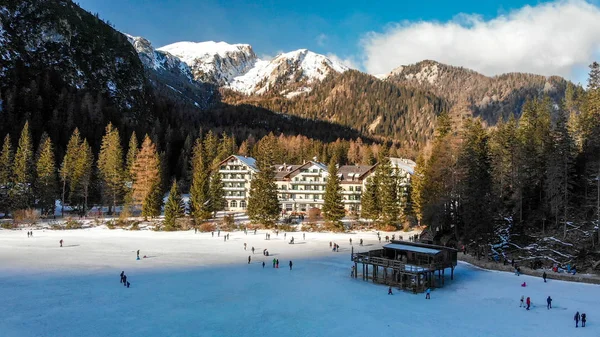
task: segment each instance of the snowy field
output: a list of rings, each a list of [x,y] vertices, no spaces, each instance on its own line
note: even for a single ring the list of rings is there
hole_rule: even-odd
[[[423,296],[397,291],[391,296],[387,296],[387,287],[350,278],[350,247],[347,238],[352,237],[356,252],[380,247],[374,233],[344,234],[307,234],[304,241],[301,233],[289,233],[285,242],[282,234],[272,234],[270,241],[265,240],[264,231],[257,234],[234,232],[227,243],[220,237],[190,232],[160,233],[156,232],[95,229],[68,231],[34,231],[34,238],[27,238],[26,231],[0,230],[0,337],[59,336],[264,336],[503,336],[600,336],[599,313],[600,286],[549,280],[545,285],[539,278],[479,270],[462,263],[457,268],[454,281],[447,280],[445,288],[433,290],[430,301]],[[575,311],[588,313],[588,327],[575,329],[573,319]],[[518,307],[520,295],[531,296],[533,305],[531,312]],[[129,290],[118,283],[121,270],[125,271],[131,284]],[[329,240],[340,244],[341,252],[333,253],[329,248]],[[549,294],[553,299],[553,309],[547,311],[545,300]],[[134,252],[138,249],[149,258],[136,261]],[[271,268],[272,258],[280,259],[280,269]],[[272,256],[264,257],[261,252],[266,247]],[[287,243],[293,234],[297,243],[293,245]],[[358,247],[359,238],[365,239],[365,246]],[[293,271],[288,268],[289,260],[293,260]],[[64,247],[59,247],[59,239],[64,239]],[[524,280],[528,285],[525,289],[520,286]],[[242,249],[245,241],[249,251]],[[250,253],[252,245],[257,254]]]

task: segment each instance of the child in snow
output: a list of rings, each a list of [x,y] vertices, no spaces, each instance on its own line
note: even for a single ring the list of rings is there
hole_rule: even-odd
[[[430,289],[429,287],[426,291],[426,299],[430,299]]]
[[[276,260],[276,267],[277,269],[279,265],[279,261],[277,258]]]
[[[388,289],[388,295],[393,295],[392,291],[392,287],[390,286]]]
[[[137,260],[140,260],[140,255],[139,257],[140,253],[140,250],[137,250]]]
[[[548,310],[553,307],[551,305],[552,300],[553,299],[549,296],[548,295],[547,302],[547,308]]]
[[[130,282],[127,282],[126,284],[127,288],[130,288]]]
[[[587,319],[586,314],[584,313],[581,314],[581,319],[582,327],[586,327],[585,326]]]
[[[526,285],[527,287],[526,282],[524,282],[520,285],[523,287],[526,287]]]
[[[251,250],[254,255],[255,252],[255,248],[253,247],[252,246]]]
[[[127,283],[127,276],[125,275],[123,275],[123,283],[125,287]]]
[[[275,258],[272,260],[273,268],[275,268],[277,260]]]
[[[523,307],[524,305],[524,296],[523,294],[520,300],[520,307]]]
[[[580,315],[578,311],[577,311],[574,317],[575,322],[576,324],[576,328],[577,328],[579,323],[580,317]]]
[[[526,310],[530,310],[531,302],[530,297],[527,297],[526,302],[527,305]]]

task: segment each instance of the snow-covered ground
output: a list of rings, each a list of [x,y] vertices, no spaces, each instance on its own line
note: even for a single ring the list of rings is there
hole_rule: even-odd
[[[539,278],[479,270],[463,263],[457,268],[454,281],[447,280],[445,288],[433,290],[431,300],[425,300],[423,294],[415,295],[398,291],[392,296],[387,296],[387,287],[350,278],[350,246],[347,238],[352,237],[356,252],[379,247],[375,233],[340,234],[308,233],[303,241],[302,233],[274,234],[268,242],[262,230],[257,233],[232,232],[228,241],[209,233],[132,231],[93,228],[72,231],[35,230],[33,238],[27,238],[26,231],[0,230],[0,336],[265,336],[462,336],[598,336],[598,310],[599,286],[549,280],[545,285]],[[576,311],[588,313],[588,327],[575,330],[573,316]],[[532,298],[533,308],[528,312],[518,306],[521,294]],[[132,288],[126,289],[118,281],[121,269],[128,275]],[[341,252],[333,253],[329,248],[329,240],[340,244]],[[553,309],[547,311],[545,301],[548,295],[553,296]],[[136,261],[134,252],[138,249],[149,258]],[[280,269],[274,269],[269,261],[274,258],[280,259]],[[272,255],[267,258],[261,254],[266,247]],[[365,247],[357,246],[360,238],[364,239]],[[292,235],[297,244],[287,244]],[[292,271],[287,267],[290,260],[294,262]],[[64,247],[59,247],[59,239],[64,239]],[[243,243],[247,243],[248,250],[244,252]],[[257,254],[250,253],[252,245]],[[520,286],[525,280],[527,288]],[[253,262],[247,263],[250,254]]]

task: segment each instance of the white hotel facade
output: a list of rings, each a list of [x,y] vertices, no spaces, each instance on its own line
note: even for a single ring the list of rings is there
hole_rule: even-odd
[[[311,208],[322,208],[328,175],[328,170],[325,164],[315,161],[308,161],[301,165],[290,165],[282,164],[274,165],[275,175],[275,180],[278,190],[278,197],[281,209],[285,214],[294,212],[305,213]],[[232,155],[219,164],[219,169],[224,187],[226,203],[226,211],[246,211],[248,199],[250,189],[250,183],[259,170],[254,158],[236,155]],[[338,168],[338,176],[341,182],[343,203],[347,212],[360,212],[360,206],[362,193],[365,189],[368,179],[374,174],[376,165],[345,165]],[[412,160],[397,158],[390,158],[395,173],[401,180],[401,186],[410,183],[410,178],[414,171],[415,164]]]

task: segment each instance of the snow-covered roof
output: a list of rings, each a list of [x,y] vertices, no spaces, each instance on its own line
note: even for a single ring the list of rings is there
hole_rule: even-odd
[[[410,245],[399,244],[391,243],[393,244],[388,244],[383,246],[383,248],[399,250],[415,252],[419,253],[432,254],[437,254],[441,252],[440,250],[430,248],[414,246]]]
[[[233,155],[236,159],[240,161],[255,171],[259,171],[258,167],[256,165],[256,159],[252,157],[241,156],[237,155]]]
[[[391,163],[392,167],[401,169],[402,170],[412,175],[414,174],[414,170],[416,166],[415,162],[409,159],[402,158],[398,158],[390,157],[389,159]]]

